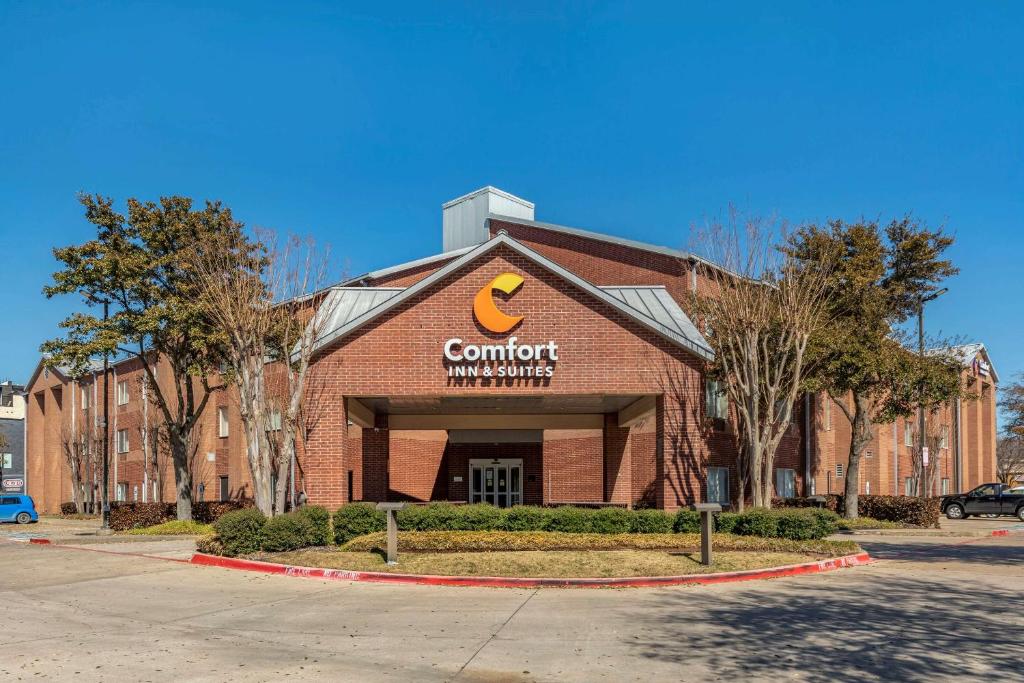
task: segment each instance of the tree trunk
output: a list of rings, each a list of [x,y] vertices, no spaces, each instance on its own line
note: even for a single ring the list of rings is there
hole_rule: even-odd
[[[858,517],[859,474],[860,458],[866,446],[870,444],[873,437],[871,426],[870,404],[866,398],[854,395],[854,413],[851,425],[851,441],[844,488],[844,517],[854,519]]]
[[[243,416],[243,423],[247,433],[247,454],[251,476],[253,481],[253,494],[255,506],[265,515],[269,517],[274,514],[272,484],[271,480],[272,468],[270,464],[270,445],[263,424],[263,420],[250,414]]]
[[[177,513],[177,520],[188,521],[192,520],[192,473],[189,461],[187,440],[175,429],[170,429],[169,434],[170,447],[175,474]]]

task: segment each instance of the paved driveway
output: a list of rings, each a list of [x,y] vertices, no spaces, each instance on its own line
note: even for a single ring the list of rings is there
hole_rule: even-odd
[[[817,576],[706,587],[606,590],[515,590],[355,584],[253,574],[129,556],[0,541],[0,609],[8,632],[0,665],[0,679],[208,681],[317,680],[600,681],[705,680],[979,680],[1000,670],[1007,680],[1024,679],[1024,613],[1020,608],[1024,584],[1024,536],[976,539],[865,537],[857,539],[881,560],[876,564]]]

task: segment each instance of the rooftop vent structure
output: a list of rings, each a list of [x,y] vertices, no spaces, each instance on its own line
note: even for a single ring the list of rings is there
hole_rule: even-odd
[[[483,243],[489,239],[486,222],[489,213],[528,220],[534,220],[534,204],[496,188],[487,186],[443,204],[443,251],[446,252]]]

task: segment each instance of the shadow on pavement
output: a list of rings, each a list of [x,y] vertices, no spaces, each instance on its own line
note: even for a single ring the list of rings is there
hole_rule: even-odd
[[[975,680],[990,672],[1003,672],[999,680],[1022,680],[1020,636],[1024,622],[1014,606],[1019,604],[1020,592],[984,585],[944,582],[880,573],[864,573],[835,580],[776,582],[737,592],[706,593],[706,601],[695,603],[693,592],[665,591],[663,602],[639,618],[643,639],[635,642],[640,657],[710,670],[723,680],[798,678],[805,681],[863,680],[916,681]],[[981,563],[987,551],[980,547],[973,561]]]
[[[858,543],[876,560],[900,560],[918,562],[952,562],[993,566],[1013,566],[1020,567],[1024,577],[1024,545],[1009,545],[986,539],[967,541],[957,541],[953,539],[939,543],[910,543],[884,540],[874,541],[858,539]]]

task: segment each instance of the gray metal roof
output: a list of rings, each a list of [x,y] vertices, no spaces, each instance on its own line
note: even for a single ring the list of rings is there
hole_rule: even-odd
[[[974,361],[978,353],[982,353],[988,361],[990,372],[995,382],[999,381],[998,376],[991,358],[984,344],[979,342],[965,344],[951,347],[947,349],[942,348],[928,349],[925,353],[934,354],[949,352],[960,361],[963,367],[970,367]]]
[[[613,287],[605,286],[601,289],[647,317],[670,329],[674,329],[678,334],[699,344],[710,352],[710,345],[681,308],[663,286],[619,286]]]
[[[333,287],[322,305],[322,309],[329,311],[330,317],[323,329],[330,330],[335,330],[343,327],[353,320],[363,315],[377,306],[389,300],[401,292],[404,288],[346,287]]]
[[[359,283],[365,280],[372,280],[421,266],[441,261],[453,259],[466,253],[476,247],[465,247],[445,252],[365,273],[345,280],[337,285],[342,287]]]
[[[365,287],[361,288],[337,287],[331,291],[331,321],[323,327],[328,331],[317,340],[314,346],[314,352],[373,320],[391,308],[410,298],[500,245],[505,245],[549,271],[611,306],[667,340],[708,360],[713,360],[714,355],[707,342],[663,288],[621,287],[603,289],[590,283],[510,237],[502,231],[497,236],[477,246],[406,289]]]

